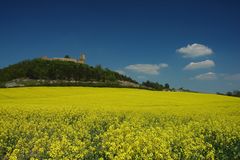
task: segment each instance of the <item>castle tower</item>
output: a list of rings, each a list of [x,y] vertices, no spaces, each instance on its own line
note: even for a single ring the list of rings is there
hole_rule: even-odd
[[[86,58],[85,54],[81,53],[80,56],[79,63],[84,64],[85,64]]]

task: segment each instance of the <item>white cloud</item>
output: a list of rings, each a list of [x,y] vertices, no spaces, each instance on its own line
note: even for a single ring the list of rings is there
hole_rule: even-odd
[[[228,75],[226,75],[224,79],[227,80],[231,80],[235,81],[240,80],[240,73],[236,73],[238,74]]]
[[[202,69],[214,67],[215,65],[214,61],[210,60],[204,60],[206,61],[196,62],[192,62],[188,64],[188,65],[184,67],[184,70],[189,70]]]
[[[120,74],[125,75],[127,73],[125,71],[121,70],[114,70]]]
[[[217,80],[215,79],[223,80],[236,81],[240,81],[240,73],[232,74],[231,75],[229,74],[217,73],[210,72],[202,74],[196,76],[190,79],[197,80]],[[231,84],[233,83],[229,83],[227,84]]]
[[[216,80],[217,78],[217,74],[212,72],[208,72],[208,73],[201,74],[194,77],[193,79],[198,80],[205,80],[203,81]]]
[[[209,47],[208,47],[204,45],[195,43],[194,44],[188,45],[185,47],[183,47],[179,49],[177,49],[177,52],[181,53],[183,56],[184,57],[188,58],[189,57],[197,57],[209,55],[213,54],[212,48],[211,50]]]
[[[161,69],[164,68],[168,67],[168,64],[163,63],[161,64],[135,64],[126,66],[125,69],[136,72],[141,73],[153,75],[158,75]]]

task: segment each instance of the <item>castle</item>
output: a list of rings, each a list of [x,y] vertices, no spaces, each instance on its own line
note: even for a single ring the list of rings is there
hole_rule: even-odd
[[[54,58],[56,57],[52,58],[48,58],[47,56],[41,57],[41,59],[46,60],[51,60],[49,61],[54,60],[64,61],[75,62],[76,63],[85,64],[86,58],[85,54],[80,54],[80,58],[79,59],[69,58]]]

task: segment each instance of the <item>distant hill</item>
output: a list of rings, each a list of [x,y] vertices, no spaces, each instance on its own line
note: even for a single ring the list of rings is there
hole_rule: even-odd
[[[99,64],[95,67],[86,64],[82,64],[71,62],[56,60],[51,61],[42,59],[35,59],[31,60],[26,60],[9,66],[0,70],[0,86],[3,87],[31,86],[42,86],[40,85],[47,86],[77,86],[75,85],[84,86],[104,86],[127,87],[139,87],[138,83],[134,80],[126,76],[110,70],[106,68],[102,68]]]

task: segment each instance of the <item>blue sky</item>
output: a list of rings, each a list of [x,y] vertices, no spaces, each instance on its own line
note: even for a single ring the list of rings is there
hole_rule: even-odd
[[[70,0],[60,1],[49,0],[19,1],[10,0],[8,1],[0,1],[0,68],[2,68],[25,59],[30,59],[43,56],[56,57],[62,57],[67,54],[73,57],[79,58],[80,52],[85,52],[87,57],[87,63],[94,66],[98,64],[123,73],[139,81],[150,80],[162,83],[167,83],[176,88],[181,87],[204,92],[222,92],[240,89],[240,11],[240,2],[236,0],[228,0],[224,1],[216,0],[203,0],[199,1],[191,0],[167,0],[157,1],[149,0],[143,1],[117,0],[107,1],[103,0],[99,1],[87,0]]]

